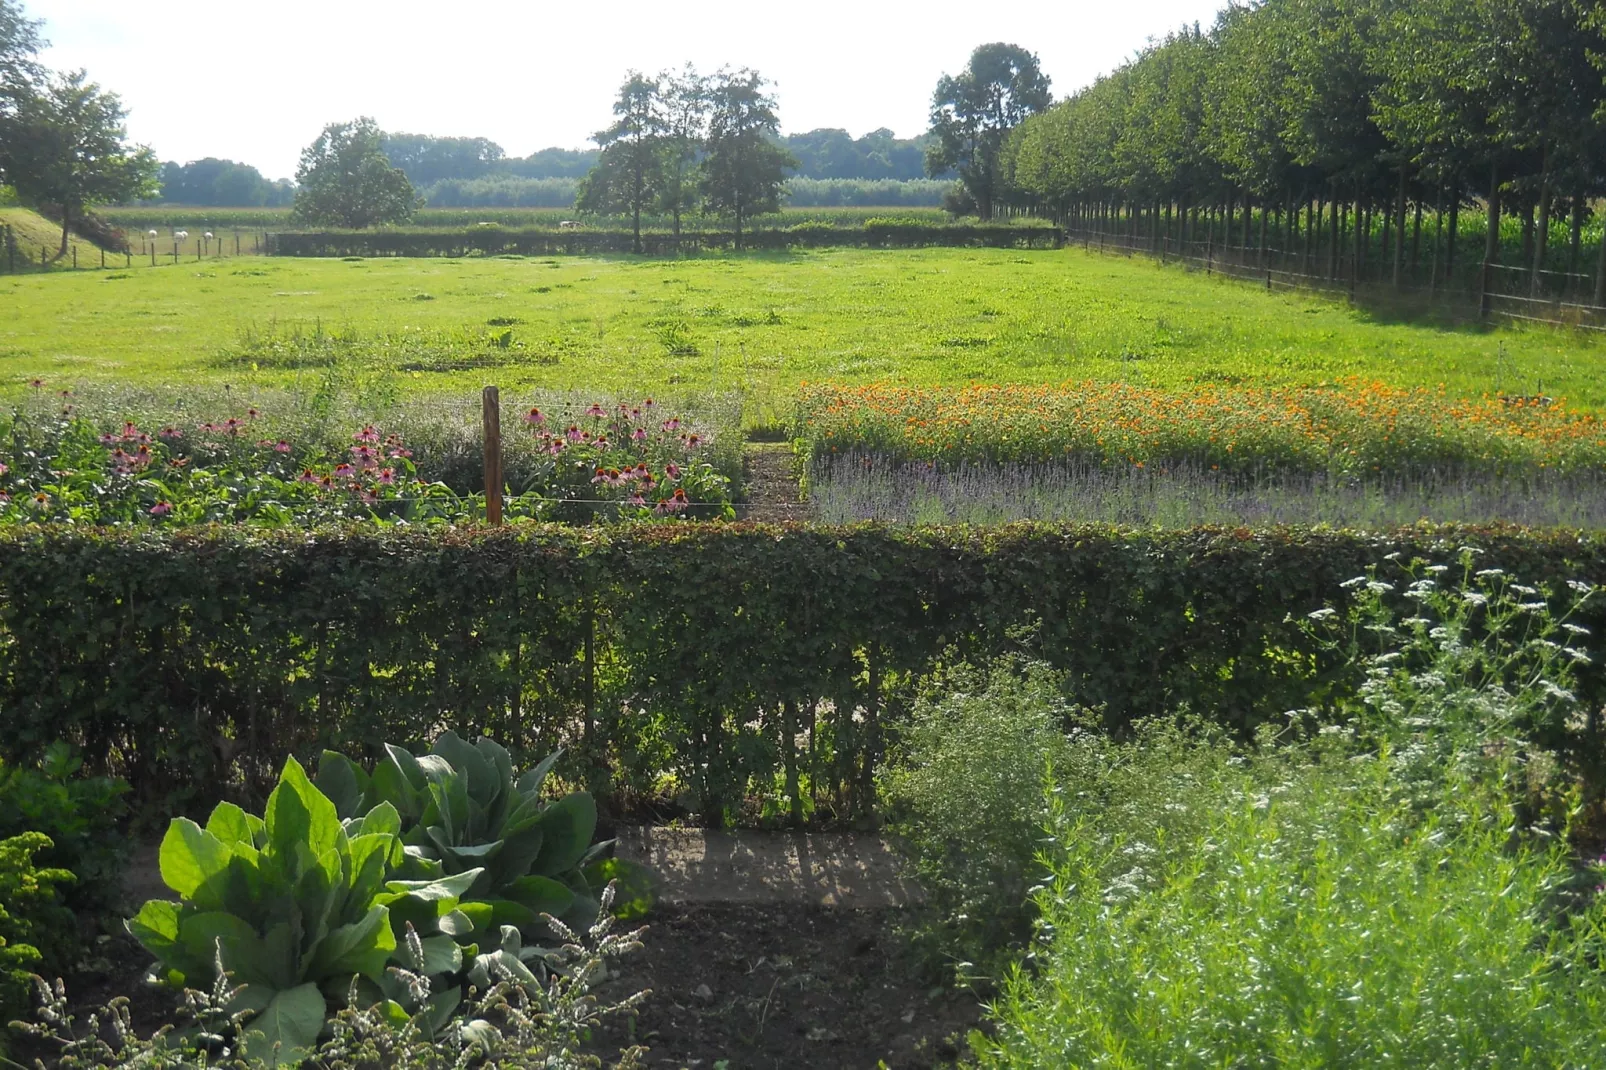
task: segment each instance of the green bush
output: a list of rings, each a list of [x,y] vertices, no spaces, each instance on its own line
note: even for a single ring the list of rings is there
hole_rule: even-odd
[[[1534,808],[1534,792],[1567,794],[1546,738],[1586,729],[1575,674],[1592,662],[1579,616],[1597,591],[1577,582],[1562,607],[1463,550],[1459,566],[1403,562],[1354,578],[1348,607],[1314,611],[1313,628],[1333,630],[1364,671],[1365,684],[1344,706],[1347,723],[1326,725],[1306,743],[1278,746],[1267,736],[1257,753],[1224,766],[1209,782],[1155,767],[1143,791],[1192,818],[1181,827],[1125,823],[1122,837],[1108,840],[1103,813],[1085,811],[1064,790],[1050,797],[1050,879],[1037,893],[1043,944],[1032,971],[1016,970],[994,1010],[997,1034],[971,1040],[984,1066],[1586,1067],[1606,1058],[1606,898],[1568,845],[1572,810]]]
[[[0,1056],[4,1056],[6,1024],[26,1013],[30,1003],[30,976],[41,969],[60,968],[64,943],[77,926],[72,913],[63,906],[56,885],[73,883],[74,875],[63,869],[38,867],[34,856],[52,846],[49,837],[33,832],[0,840]]]
[[[58,741],[45,746],[36,767],[15,766],[0,762],[0,840],[31,832],[44,834],[50,841],[39,853],[40,866],[72,872],[77,879],[62,891],[69,907],[82,915],[101,915],[119,908],[129,840],[119,826],[126,809],[123,800],[128,785],[117,778],[82,775],[83,759],[68,745]],[[45,969],[62,970],[70,963],[64,960],[50,960]]]
[[[683,790],[711,821],[739,814],[743,801],[787,782],[786,795],[815,797],[823,816],[868,812],[883,741],[907,708],[907,685],[949,652],[978,665],[1015,650],[1062,673],[1067,701],[1096,710],[1111,730],[1188,706],[1240,739],[1294,707],[1333,710],[1365,680],[1343,650],[1329,649],[1303,626],[1306,614],[1342,600],[1345,582],[1390,553],[1441,560],[1466,543],[1485,548],[1481,563],[1559,587],[1570,577],[1606,581],[1606,539],[1598,533],[1428,526],[1376,533],[1304,529],[1135,531],[1100,526],[888,529],[732,524],[585,530],[537,525],[516,530],[244,532],[208,528],[170,533],[21,529],[0,533],[0,706],[8,717],[0,756],[30,761],[54,740],[67,739],[96,761],[114,755],[142,807],[170,813],[232,791],[261,800],[286,750],[312,759],[327,746],[371,762],[386,740],[427,740],[449,727],[465,738],[493,735],[520,759],[566,749],[560,772],[603,797]],[[1592,737],[1548,728],[1545,746],[1564,756],[1599,747]],[[1600,666],[1580,669],[1577,694],[1585,706],[1606,700]],[[1578,623],[1599,630],[1606,607],[1591,605]]]

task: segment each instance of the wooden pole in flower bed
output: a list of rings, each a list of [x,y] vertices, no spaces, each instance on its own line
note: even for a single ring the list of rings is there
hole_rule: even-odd
[[[502,522],[502,509],[503,505],[501,493],[503,484],[499,394],[497,386],[489,385],[483,388],[483,460],[486,514],[487,523],[498,527]]]

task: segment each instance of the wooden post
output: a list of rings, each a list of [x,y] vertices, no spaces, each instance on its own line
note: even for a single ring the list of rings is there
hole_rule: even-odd
[[[493,526],[499,526],[502,522],[502,488],[503,484],[499,392],[497,386],[489,385],[484,388],[482,396],[483,446],[483,464],[486,502],[486,521]]]
[[[76,244],[71,245],[72,253],[72,265],[74,270],[78,270],[78,253]]]
[[[106,265],[105,260],[105,250],[103,246],[100,250],[101,269],[104,269]]]

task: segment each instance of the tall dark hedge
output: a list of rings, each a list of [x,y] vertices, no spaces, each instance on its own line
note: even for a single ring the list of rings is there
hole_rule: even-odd
[[[840,816],[868,805],[867,780],[911,678],[941,660],[1022,651],[1068,670],[1077,700],[1102,709],[1112,726],[1186,705],[1241,731],[1352,686],[1344,670],[1312,644],[1297,622],[1308,611],[1344,600],[1341,584],[1392,552],[1449,562],[1463,544],[1529,581],[1606,580],[1606,537],[1509,529],[1415,528],[1382,534],[1311,530],[1132,532],[1100,527],[1014,526],[986,531],[705,524],[579,529],[546,526],[483,531],[97,533],[64,528],[11,530],[0,537],[0,754],[18,760],[63,737],[81,745],[94,765],[128,775],[144,805],[165,812],[255,792],[288,751],[312,756],[323,745],[370,754],[385,740],[420,740],[446,727],[490,734],[535,752],[565,745],[570,771],[622,802],[659,792],[671,773],[704,815],[717,820],[740,800],[765,795],[801,809],[806,797]],[[1606,694],[1598,673],[1582,682],[1592,703]]]

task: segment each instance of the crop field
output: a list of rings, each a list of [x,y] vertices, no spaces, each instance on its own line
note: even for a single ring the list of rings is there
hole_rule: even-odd
[[[515,388],[576,389],[607,393],[741,391],[748,396],[747,423],[778,423],[791,413],[798,383],[891,381],[909,384],[1120,382],[1135,388],[1312,386],[1357,377],[1393,388],[1441,389],[1450,397],[1546,394],[1577,410],[1606,406],[1601,344],[1564,330],[1480,329],[1383,320],[1329,299],[1303,294],[1269,294],[1251,286],[1078,251],[934,250],[832,250],[681,259],[597,258],[420,260],[225,259],[127,270],[64,272],[0,279],[0,385],[15,392],[35,378],[54,384],[113,381],[145,386],[210,384],[262,389],[381,379],[399,393],[470,392],[488,381]]]

